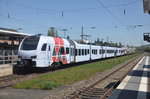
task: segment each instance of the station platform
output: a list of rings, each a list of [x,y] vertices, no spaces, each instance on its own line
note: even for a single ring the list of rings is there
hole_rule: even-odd
[[[112,94],[109,98],[110,99],[150,99],[150,56],[144,56],[139,62],[130,72],[123,80]]]
[[[13,64],[0,64],[0,78],[1,76],[12,75],[13,73]]]

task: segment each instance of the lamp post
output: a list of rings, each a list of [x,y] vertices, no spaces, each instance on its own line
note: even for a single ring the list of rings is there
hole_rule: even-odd
[[[64,38],[66,38],[66,34],[65,33],[67,30],[68,29],[62,29],[63,33],[64,31]]]
[[[95,29],[97,27],[92,26],[94,27],[91,27],[91,29]]]

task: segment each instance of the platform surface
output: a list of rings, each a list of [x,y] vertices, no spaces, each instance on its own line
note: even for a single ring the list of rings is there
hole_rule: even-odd
[[[0,64],[0,78],[1,76],[12,75],[13,73],[13,65],[11,64]]]
[[[110,99],[150,99],[150,56],[146,56],[142,58],[139,62],[131,71],[124,79],[119,85],[109,98]]]

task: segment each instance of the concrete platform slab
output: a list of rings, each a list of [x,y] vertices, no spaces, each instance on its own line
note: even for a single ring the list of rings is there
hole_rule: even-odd
[[[4,65],[0,65],[0,78],[1,76],[12,75],[13,73],[13,65],[11,64],[2,64]]]
[[[110,99],[150,99],[150,93],[148,89],[149,88],[150,88],[149,82],[148,81],[149,77],[148,75],[150,72],[150,56],[145,56],[145,57],[141,59],[141,60],[133,69],[125,78],[116,89],[109,98]]]

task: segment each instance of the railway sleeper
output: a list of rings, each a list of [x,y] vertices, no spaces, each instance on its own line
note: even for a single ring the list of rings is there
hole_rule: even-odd
[[[91,94],[87,93],[82,95],[82,96],[93,97],[100,97],[102,95],[98,94],[90,93]]]
[[[100,95],[100,92],[88,92],[83,94],[91,94],[96,95]]]
[[[101,91],[96,91],[98,92],[92,91],[90,91],[83,94],[90,94],[99,95]]]
[[[102,97],[98,97],[86,96],[80,96],[82,97],[78,97],[78,99],[100,99]]]

